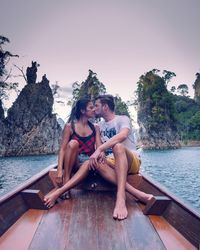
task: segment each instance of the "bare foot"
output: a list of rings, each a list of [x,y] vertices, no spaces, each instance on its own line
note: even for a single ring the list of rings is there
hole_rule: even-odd
[[[140,196],[140,201],[146,204],[153,198],[155,197],[151,194],[148,194],[144,193],[144,194],[141,198]]]
[[[113,214],[113,218],[115,219],[122,220],[127,218],[128,214],[127,208],[125,203],[125,199],[119,199],[119,197],[116,201],[116,202]]]
[[[55,192],[55,190],[59,189],[57,187],[55,188],[50,191],[50,192],[45,195],[44,200],[48,198],[50,195],[51,194],[54,192]]]
[[[60,194],[59,194],[58,190],[55,190],[55,191],[51,193],[46,196],[45,196],[44,200],[44,204],[49,208],[53,207],[55,204],[55,203],[58,198]]]

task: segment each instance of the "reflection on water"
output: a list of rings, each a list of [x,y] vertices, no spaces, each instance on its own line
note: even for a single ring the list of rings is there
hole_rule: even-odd
[[[190,147],[174,150],[141,151],[142,163],[141,171],[147,174],[160,183],[165,186],[173,193],[174,193],[186,203],[188,203],[200,211],[200,180],[199,176],[200,172],[200,147],[188,148]],[[57,156],[53,155],[49,155],[47,156],[37,156],[0,158],[0,195],[9,191],[49,165],[57,162]]]

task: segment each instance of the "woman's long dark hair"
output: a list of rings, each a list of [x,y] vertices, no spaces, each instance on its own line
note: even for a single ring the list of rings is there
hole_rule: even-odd
[[[79,120],[82,115],[83,115],[81,111],[84,110],[86,110],[88,103],[91,102],[91,99],[87,97],[86,97],[79,99],[73,106],[71,112],[69,116],[68,122],[70,122],[76,119],[77,120]]]

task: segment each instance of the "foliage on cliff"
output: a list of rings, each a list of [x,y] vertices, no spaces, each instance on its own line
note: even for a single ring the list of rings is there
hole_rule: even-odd
[[[145,119],[147,120],[148,124],[148,129],[157,129],[164,126],[169,123],[175,129],[177,128],[174,125],[176,119],[174,114],[175,112],[172,96],[168,91],[167,88],[166,78],[165,75],[162,77],[157,74],[157,70],[152,70],[141,76],[137,84],[137,92],[136,90],[137,98],[137,103],[139,107],[138,117],[139,121],[144,115],[146,115]],[[145,113],[142,112],[145,111]]]
[[[172,72],[168,71],[163,71],[163,76],[158,75],[159,70],[152,70],[141,76],[138,83],[136,94],[137,94],[138,114],[138,121],[144,124],[147,131],[165,129],[165,126],[170,126],[173,130],[178,132],[179,138],[182,140],[200,140],[200,105],[198,95],[198,88],[199,84],[200,74],[196,74],[197,78],[194,85],[195,91],[195,99],[191,99],[191,98],[187,96],[188,92],[188,88],[186,84],[180,84],[177,89],[179,95],[173,94],[175,89],[171,89],[171,93],[167,88],[167,83],[176,75]]]
[[[6,50],[3,48],[5,44],[10,42],[9,39],[3,36],[0,36],[0,107],[2,104],[2,100],[8,98],[7,92],[11,90],[16,90],[16,89],[18,85],[19,84],[15,83],[8,82],[8,78],[9,80],[11,73],[11,69],[8,73],[6,69],[6,64],[7,64],[11,57],[18,57],[18,55],[14,55],[10,52]]]
[[[193,99],[189,98],[188,96],[174,95],[173,96],[173,100],[175,107],[175,113],[176,121],[181,141],[182,140],[200,140],[200,104]]]
[[[98,78],[97,79],[97,74],[95,73],[91,70],[89,70],[89,74],[86,80],[80,84],[77,82],[74,83],[72,87],[73,88],[72,95],[73,95],[72,99],[69,104],[72,105],[73,105],[74,102],[81,98],[86,96],[92,98],[90,99],[94,99],[99,95],[101,95],[106,93],[106,88],[104,84],[100,82]],[[122,100],[120,96],[117,95],[115,96],[116,114],[122,115],[126,115],[130,117],[129,111],[128,109],[128,105]]]
[[[196,79],[193,86],[194,88],[195,93],[194,98],[196,102],[200,104],[200,73],[197,72],[196,75]]]

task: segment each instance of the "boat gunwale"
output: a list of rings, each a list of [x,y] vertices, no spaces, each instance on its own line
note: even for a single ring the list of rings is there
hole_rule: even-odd
[[[31,177],[21,184],[7,193],[3,194],[5,195],[0,196],[0,205],[1,205],[6,201],[7,201],[12,198],[12,197],[16,195],[23,190],[34,184],[34,183],[38,181],[42,178],[47,174],[48,174],[49,170],[50,170],[57,167],[57,164],[52,164],[50,165]]]
[[[172,201],[176,203],[177,205],[181,207],[193,216],[195,216],[199,221],[200,219],[200,213],[197,211],[192,207],[188,204],[184,204],[184,201],[180,198],[179,198],[164,186],[154,179],[147,175],[142,172],[141,174],[144,180],[145,181],[146,181],[151,185],[164,194],[172,199]]]
[[[198,220],[200,220],[200,213],[186,203],[185,205],[183,200],[179,198],[164,186],[160,183],[154,179],[142,172],[143,173],[139,173],[142,175],[143,180],[147,182],[158,190],[162,193],[171,198],[172,200],[173,201],[180,206],[185,210],[194,216],[197,217]],[[47,174],[48,174],[49,170],[53,169],[57,167],[57,164],[52,164],[50,165],[38,173],[34,175],[18,186],[9,192],[0,197],[0,205],[7,201],[11,198],[16,195],[21,191],[32,185],[37,181],[38,181],[42,178]]]

